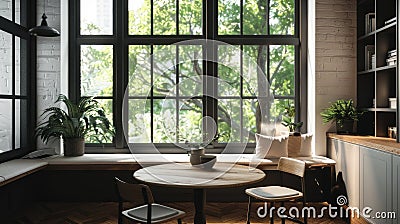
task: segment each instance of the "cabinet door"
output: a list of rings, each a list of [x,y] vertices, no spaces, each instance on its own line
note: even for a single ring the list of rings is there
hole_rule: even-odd
[[[361,208],[369,207],[373,210],[370,215],[373,216],[375,212],[392,211],[392,155],[387,153],[360,146],[360,170],[361,174],[360,179],[360,202]],[[392,223],[392,220],[380,219],[368,219],[373,223]]]
[[[396,213],[396,219],[394,219],[393,223],[396,224],[400,224],[400,216],[399,218],[400,212],[400,195],[399,191],[400,185],[400,156],[395,156],[394,154],[393,159],[393,204],[393,211],[397,212]]]
[[[336,171],[336,176],[340,170],[342,171],[345,184],[347,189],[349,205],[353,207],[359,207],[359,179],[360,175],[359,170],[359,150],[360,146],[342,141],[338,140],[332,140],[328,142],[329,146],[328,155],[337,162],[336,167],[335,165]]]

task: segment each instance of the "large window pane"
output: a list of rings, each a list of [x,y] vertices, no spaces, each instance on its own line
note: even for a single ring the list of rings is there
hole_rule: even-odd
[[[15,12],[15,23],[20,24],[21,20],[21,0],[14,0],[15,9],[14,14]],[[26,2],[24,1],[23,1],[24,3]]]
[[[107,45],[81,45],[81,92],[82,96],[113,96],[113,46]]]
[[[248,35],[265,35],[267,34],[268,26],[267,17],[268,19],[267,10],[268,10],[267,5],[268,5],[267,0],[244,0],[243,13],[243,34]]]
[[[243,96],[266,96],[266,90],[268,91],[270,89],[260,89],[263,88],[268,88],[268,84],[263,86],[258,83],[265,83],[267,79],[267,59],[268,47],[263,45],[244,45],[243,48]]]
[[[165,95],[171,96],[176,94],[176,63],[177,65],[176,56],[176,45],[158,45],[154,47],[153,60],[153,74],[154,84],[153,89],[154,95],[159,96],[167,96]]]
[[[8,95],[12,93],[12,59],[13,61],[12,52],[12,35],[6,32],[0,30],[0,53],[1,51],[0,58],[0,94],[4,94]]]
[[[150,46],[142,45],[130,45],[129,48],[129,96],[145,96],[150,95],[151,85],[152,87],[151,78],[151,60],[150,56],[151,54],[151,50]]]
[[[243,137],[244,137],[243,141],[246,142],[255,142],[255,133],[257,133],[257,113],[259,113],[258,107],[258,103],[257,99],[247,99],[243,100],[243,133],[244,131]]]
[[[201,35],[202,33],[202,11],[203,9],[202,4],[202,0],[179,0],[179,34],[184,35]]]
[[[270,0],[270,14],[269,18],[270,30],[270,34],[275,35],[294,35],[294,31],[295,7],[295,0]]]
[[[270,66],[270,78],[269,78],[271,86],[271,90],[274,95],[285,96],[294,96],[294,85],[295,81],[294,79],[295,67],[294,50],[294,46],[290,45],[270,45],[270,61],[269,59]]]
[[[151,29],[151,1],[149,0],[129,0],[128,6],[129,14],[129,34],[132,35],[150,35]]]
[[[8,151],[12,149],[12,121],[13,123],[12,116],[12,100],[6,99],[0,99],[0,153]]]
[[[235,34],[240,34],[240,0],[218,0],[218,35]]]
[[[217,140],[220,142],[241,142],[241,99],[218,99],[218,133],[222,136]]]
[[[241,75],[240,77],[241,70],[240,66],[241,60],[241,54],[240,49],[229,45],[225,45],[221,46],[218,46],[218,96],[240,96],[241,82]]]
[[[179,94],[182,96],[197,96],[202,95],[203,91],[203,84],[202,77],[203,73],[202,52],[202,46],[194,46],[184,45],[179,47]]]
[[[202,99],[186,99],[179,101],[179,129],[178,127],[179,133],[179,142],[182,143],[188,142],[195,143],[202,142],[202,136],[203,138],[202,131],[202,110],[203,108]]]
[[[104,109],[105,113],[106,116],[111,123],[112,125],[113,123],[113,100],[109,99],[96,99],[96,101],[98,101],[100,106]],[[112,136],[109,134],[105,135],[108,137],[104,137],[98,134],[97,134],[93,131],[89,133],[88,133],[85,139],[86,142],[89,143],[99,143],[97,142],[106,143],[112,143]]]
[[[28,123],[28,104],[27,100],[23,99],[16,99],[15,102],[15,149],[26,147],[28,146],[28,129],[26,128]]]
[[[7,19],[12,20],[12,0],[3,0],[1,1],[0,2],[0,16],[5,17]]]
[[[27,72],[28,55],[27,42],[25,39],[20,39],[19,37],[15,37],[15,94],[17,95],[26,96],[28,91],[28,77],[26,76]]]
[[[153,0],[154,14],[154,23],[153,27],[155,36],[156,35],[172,35],[176,34],[176,0]]]
[[[80,31],[81,35],[113,35],[113,0],[80,0]]]
[[[128,129],[129,143],[151,143],[151,109],[150,100],[140,99],[130,99],[128,109],[129,113],[128,118]]]
[[[154,136],[153,143],[172,143],[177,142],[176,133],[177,129],[176,110],[176,101],[173,99],[166,99],[162,100],[154,100],[153,109],[154,116],[153,119],[154,124],[153,135]]]

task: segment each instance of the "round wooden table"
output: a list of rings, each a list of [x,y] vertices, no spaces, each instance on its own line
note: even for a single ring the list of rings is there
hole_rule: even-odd
[[[218,163],[211,169],[203,169],[190,166],[190,164],[186,164],[168,163],[170,164],[156,165],[140,169],[134,173],[134,177],[141,182],[162,186],[184,188],[191,188],[194,192],[194,201],[195,211],[194,224],[206,224],[206,219],[204,209],[206,198],[205,189],[210,188],[217,188],[236,187],[243,186],[262,181],[265,177],[265,173],[258,169],[251,169],[247,166],[222,163]]]

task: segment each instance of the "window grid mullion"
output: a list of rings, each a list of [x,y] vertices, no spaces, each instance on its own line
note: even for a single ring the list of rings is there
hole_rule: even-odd
[[[150,102],[150,116],[151,136],[151,142],[155,141],[154,140],[154,70],[153,72],[154,66],[154,45],[151,45],[151,52],[150,63],[151,81],[151,88],[150,95],[151,93]],[[152,1],[153,3],[153,0]]]
[[[175,64],[176,64],[175,68],[176,72],[176,81],[175,79],[176,86],[176,90],[175,88],[176,94],[175,100],[176,106],[175,104],[176,112],[175,110],[176,122],[175,126],[176,132],[176,142],[179,142],[179,75],[180,71],[179,66],[179,45],[176,45],[175,50],[176,55],[175,60]],[[175,0],[178,2],[179,2],[179,0]]]
[[[11,42],[12,49],[12,53],[11,51],[12,57],[11,55],[12,61],[12,82],[11,87],[13,99],[12,100],[12,107],[11,111],[12,121],[12,134],[11,132],[12,142],[11,149],[17,149],[15,148],[16,144],[15,140],[16,132],[16,128],[15,121],[16,123],[15,108],[15,104],[16,106],[15,100],[16,102],[15,95],[15,82],[16,84],[15,75],[15,54],[16,56],[15,50],[16,52],[15,45],[16,41],[15,40],[16,37],[13,33],[12,38],[12,44]],[[14,19],[14,14],[15,14],[13,9],[13,21]],[[16,4],[13,4],[13,8],[14,6]]]

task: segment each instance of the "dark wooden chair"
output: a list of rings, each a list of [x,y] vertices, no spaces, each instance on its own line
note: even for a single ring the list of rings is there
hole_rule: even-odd
[[[141,184],[133,184],[127,183],[115,177],[115,180],[119,203],[118,208],[118,223],[121,224],[123,223],[123,217],[138,223],[161,223],[170,221],[176,219],[179,224],[181,224],[181,219],[185,214],[185,212],[166,206],[155,203],[153,197],[152,193],[150,189],[147,185]],[[125,209],[123,203],[127,201],[133,203],[133,208],[123,210]]]
[[[250,214],[252,199],[254,198],[265,202],[269,202],[271,208],[274,207],[275,203],[280,203],[280,206],[284,206],[284,202],[293,201],[297,200],[302,199],[304,208],[306,202],[305,187],[305,182],[304,177],[306,165],[305,162],[296,159],[283,157],[279,161],[278,166],[278,170],[285,173],[291,174],[300,178],[301,180],[301,191],[281,186],[271,186],[251,188],[245,190],[246,194],[249,195],[248,209],[247,216],[247,224],[250,224]],[[288,219],[297,223],[303,223],[307,224],[307,218],[308,214],[304,214],[304,223],[300,220],[289,217],[282,217],[282,223],[285,223],[285,219]],[[270,223],[274,223],[273,214],[269,214],[271,218]]]

